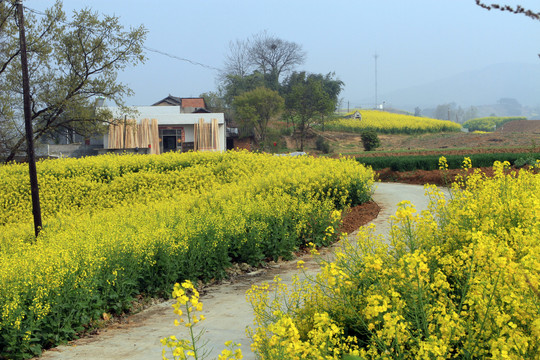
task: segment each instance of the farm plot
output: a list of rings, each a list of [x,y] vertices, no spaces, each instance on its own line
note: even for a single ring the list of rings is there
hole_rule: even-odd
[[[336,240],[335,228],[340,224],[342,208],[368,201],[372,192],[373,172],[351,159],[317,159],[309,157],[280,157],[242,152],[171,154],[152,156],[105,156],[80,159],[66,159],[39,162],[38,169],[44,212],[44,228],[36,242],[32,237],[29,188],[24,164],[0,166],[0,203],[3,209],[0,220],[0,357],[23,358],[39,354],[41,350],[71,338],[101,318],[103,313],[118,314],[128,311],[133,297],[139,294],[167,294],[175,281],[221,278],[234,261],[257,265],[266,259],[290,258],[293,251],[309,243],[324,245]]]

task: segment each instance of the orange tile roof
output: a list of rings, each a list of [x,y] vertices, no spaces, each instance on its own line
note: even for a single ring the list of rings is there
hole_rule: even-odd
[[[183,98],[181,99],[182,103],[182,107],[188,107],[201,108],[205,108],[205,103],[203,98]]]

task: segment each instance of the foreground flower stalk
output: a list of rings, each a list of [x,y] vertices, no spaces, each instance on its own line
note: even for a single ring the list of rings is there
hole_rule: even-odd
[[[199,301],[200,295],[190,280],[186,280],[182,284],[176,283],[173,290],[172,295],[177,301],[173,304],[174,312],[179,318],[174,321],[175,326],[183,325],[189,330],[189,340],[185,339],[177,339],[174,335],[160,340],[163,346],[162,357],[164,360],[169,359],[167,356],[167,349],[169,349],[172,355],[174,360],[192,359],[203,359],[207,357],[210,350],[206,348],[208,341],[203,340],[204,328],[202,328],[198,331],[193,330],[196,325],[205,319],[204,314],[196,315],[203,311],[203,303]],[[226,347],[217,358],[220,360],[242,359],[241,344],[235,343],[229,341],[225,343]]]

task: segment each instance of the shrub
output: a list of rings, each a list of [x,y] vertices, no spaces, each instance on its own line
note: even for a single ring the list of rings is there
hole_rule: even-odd
[[[528,156],[530,157],[521,157],[517,159],[514,163],[515,168],[519,168],[527,165],[530,166],[534,166],[536,162],[536,159],[532,156]]]
[[[323,137],[322,136],[318,136],[316,140],[316,149],[320,151],[325,154],[328,154],[330,151],[330,145],[328,141]]]
[[[371,130],[368,130],[361,133],[361,140],[363,144],[363,146],[366,151],[370,151],[380,146],[380,141],[376,132]]]

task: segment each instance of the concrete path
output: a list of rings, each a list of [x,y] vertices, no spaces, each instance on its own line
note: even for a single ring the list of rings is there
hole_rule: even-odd
[[[42,359],[50,360],[93,359],[105,360],[110,359],[125,359],[134,360],[161,359],[162,347],[159,340],[174,334],[178,338],[187,338],[186,328],[182,326],[175,327],[173,323],[175,318],[171,305],[175,302],[171,300],[154,306],[130,317],[127,324],[118,325],[101,331],[99,335],[75,341],[67,345],[47,351],[42,355]],[[204,305],[203,313],[207,319],[198,324],[206,329],[204,338],[209,341],[208,347],[214,349],[208,358],[214,360],[224,347],[224,341],[231,340],[241,343],[244,359],[256,359],[249,347],[250,341],[246,336],[245,328],[252,325],[253,318],[251,306],[245,299],[245,293],[252,285],[272,281],[275,275],[280,275],[285,283],[289,282],[293,274],[297,273],[296,264],[299,259],[287,262],[282,262],[272,267],[242,276],[233,283],[226,282],[207,288],[201,298]],[[418,212],[427,209],[429,201],[424,195],[423,186],[391,183],[378,183],[373,199],[382,207],[378,217],[374,222],[378,233],[388,233],[388,217],[394,214],[400,201],[409,200],[416,206]],[[308,273],[315,273],[318,267],[315,261],[308,256],[303,256]]]

